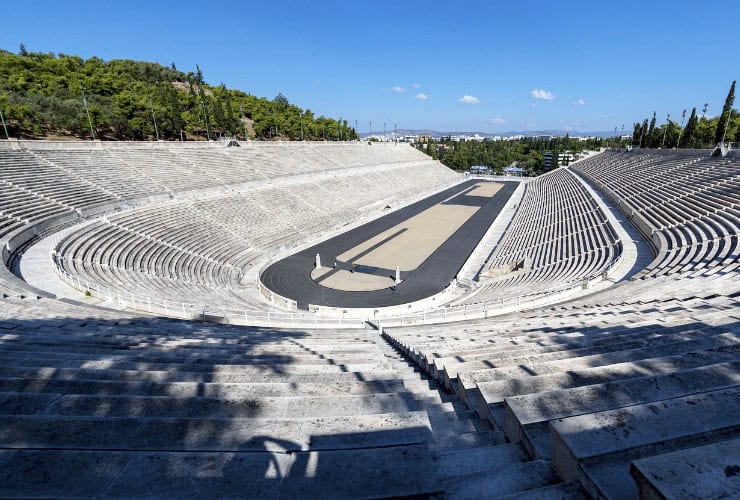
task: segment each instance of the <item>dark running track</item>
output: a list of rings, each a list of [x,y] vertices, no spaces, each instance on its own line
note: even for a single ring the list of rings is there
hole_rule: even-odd
[[[353,308],[357,307],[368,308],[398,305],[422,299],[440,292],[452,281],[516,188],[517,182],[503,182],[504,186],[491,198],[469,196],[465,193],[482,181],[471,180],[450,188],[411,205],[285,258],[269,266],[261,275],[262,283],[270,290],[282,296],[295,300],[300,308],[307,308],[308,304],[325,306]],[[403,282],[394,290],[389,288],[375,291],[343,291],[321,286],[310,277],[314,268],[315,256],[319,252],[323,266],[332,266],[335,257],[382,232],[455,195],[457,196],[445,203],[481,206],[479,210],[471,217],[416,269],[402,274]]]

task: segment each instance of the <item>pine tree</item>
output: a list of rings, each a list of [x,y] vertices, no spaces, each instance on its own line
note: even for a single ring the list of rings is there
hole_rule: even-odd
[[[640,141],[639,146],[642,147],[647,147],[648,141],[648,119],[646,118],[643,122],[641,128],[640,137]]]
[[[698,117],[696,111],[696,106],[692,110],[690,117],[687,123],[678,148],[693,148],[697,146],[698,132]]]
[[[736,81],[733,81],[728,94],[726,98],[716,131],[714,144],[718,144],[724,140],[729,117],[734,103],[734,94]]]
[[[639,144],[641,133],[641,125],[639,122],[635,122],[633,126],[632,144],[636,145],[640,145]]]
[[[24,44],[22,43],[20,43],[19,50],[19,55],[23,56],[27,56],[28,54],[28,53]]]

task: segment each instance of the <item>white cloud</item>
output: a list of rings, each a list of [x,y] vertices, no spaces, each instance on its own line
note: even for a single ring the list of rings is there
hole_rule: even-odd
[[[481,102],[480,101],[477,97],[469,95],[465,95],[458,100],[459,103],[468,104],[478,104]]]
[[[428,99],[428,97],[427,95],[423,93],[420,93],[415,96],[416,101],[417,100],[421,100],[424,101]]]
[[[530,94],[533,99],[548,100],[554,100],[556,97],[550,92],[545,90],[539,89],[534,89],[530,91]]]
[[[508,123],[504,119],[499,117],[495,117],[495,118],[490,119],[491,124],[500,125]]]
[[[578,99],[574,101],[570,104],[577,105],[585,105],[585,101],[582,99]]]
[[[392,86],[390,90],[395,93],[405,93],[406,91],[407,90],[403,87],[399,86]]]
[[[420,87],[421,87],[419,83],[413,83],[412,87],[413,86],[416,89],[420,89]]]

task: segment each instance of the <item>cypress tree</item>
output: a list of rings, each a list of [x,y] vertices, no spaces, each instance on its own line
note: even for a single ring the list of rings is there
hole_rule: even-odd
[[[683,136],[681,138],[681,144],[678,145],[678,147],[690,148],[696,147],[697,140],[698,136],[698,117],[696,111],[696,106],[692,110],[690,117],[686,125]]]
[[[734,94],[736,81],[733,81],[728,94],[726,98],[716,131],[715,138],[715,144],[722,142],[728,125],[728,121],[734,102]]]
[[[646,147],[653,147],[656,145],[655,134],[655,130],[657,118],[656,117],[656,113],[654,110],[653,116],[650,122],[648,134],[647,133],[648,138],[646,142]]]

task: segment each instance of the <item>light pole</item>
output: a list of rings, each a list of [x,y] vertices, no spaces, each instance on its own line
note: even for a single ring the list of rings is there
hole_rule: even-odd
[[[9,140],[9,136],[8,132],[4,118],[2,111],[0,109],[0,120],[2,123],[3,128],[5,133],[6,139],[7,140]]]
[[[666,128],[664,131],[664,135],[662,140],[661,149],[663,149],[664,148],[665,140],[667,133],[668,126],[670,123],[670,113],[668,113],[667,116],[667,123]]]
[[[205,127],[206,127],[208,141],[210,141],[210,134],[208,121],[205,103],[202,96],[201,97],[201,107],[203,115]]]
[[[240,104],[240,108],[241,118],[243,123],[244,129],[244,139],[246,142],[247,138],[247,131],[246,122],[244,114],[243,106],[241,105]]]
[[[88,103],[85,92],[85,88],[83,85],[82,90],[83,104],[84,104],[86,112],[88,119],[92,140],[95,140],[95,136],[88,105]]]
[[[724,128],[723,133],[721,144],[724,144],[726,136],[727,128],[729,124],[729,120],[732,113],[732,108],[729,109]]]
[[[275,133],[276,137],[279,136],[279,132],[277,123],[276,118],[275,110],[273,104],[273,118],[275,129]]]
[[[153,119],[154,126],[155,130],[155,134],[158,142],[159,140],[158,128],[154,111],[153,106],[153,101],[151,96],[149,97],[150,103],[150,107]]]

